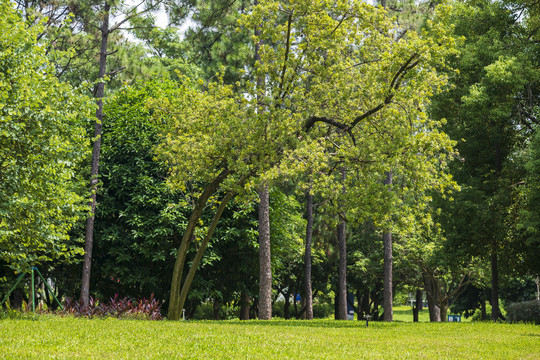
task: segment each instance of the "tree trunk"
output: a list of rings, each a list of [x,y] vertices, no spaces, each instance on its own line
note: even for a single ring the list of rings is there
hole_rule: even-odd
[[[359,299],[359,306],[361,309],[360,313],[362,318],[358,320],[364,320],[366,315],[370,315],[370,293],[369,289],[367,289],[362,296],[361,302]]]
[[[449,306],[446,304],[441,304],[440,308],[440,321],[442,322],[446,322],[447,320],[447,313]]]
[[[306,230],[306,235],[305,252],[304,261],[305,265],[304,272],[304,296],[306,309],[305,316],[306,320],[313,320],[313,310],[312,287],[311,279],[312,265],[311,253],[312,245],[313,219],[313,196],[308,190],[306,197],[306,217],[307,221]]]
[[[392,283],[393,279],[392,274],[392,235],[390,231],[386,230],[383,233],[384,259],[384,277],[383,300],[383,311],[384,309],[383,318],[384,321],[393,321],[393,288]],[[384,184],[391,188],[392,182],[392,172],[386,172],[386,177]]]
[[[339,255],[339,289],[338,291],[339,295],[338,300],[338,320],[347,320],[347,297],[346,274],[347,263],[346,240],[346,225],[345,220],[342,220],[337,228],[338,241]]]
[[[90,293],[90,282],[93,242],[93,238],[96,204],[97,206],[98,176],[102,129],[103,111],[103,101],[105,84],[103,78],[106,72],[107,49],[108,45],[109,27],[109,18],[110,4],[105,0],[104,9],[104,17],[101,29],[101,44],[99,60],[99,80],[96,91],[95,97],[97,100],[98,109],[96,111],[96,119],[94,133],[94,140],[91,164],[90,201],[90,214],[86,221],[85,244],[85,250],[81,283],[81,301],[84,306],[88,306]]]
[[[185,280],[184,280],[178,301],[178,309],[182,309],[184,305],[186,299],[196,272],[205,250],[212,236],[227,205],[234,195],[233,193],[228,193],[221,202],[214,216],[205,236],[201,242]]]
[[[433,300],[430,301],[429,296],[428,299],[428,306],[429,312],[430,322],[441,322],[441,314],[439,306],[435,304]]]
[[[289,319],[290,317],[290,294],[291,296],[290,290],[286,290],[288,291],[284,294],[284,312],[283,316],[285,319]]]
[[[268,185],[264,185],[259,192],[259,196],[260,200],[258,212],[259,214],[259,249],[260,271],[259,309],[259,319],[264,320],[269,320],[272,316],[272,283],[271,260],[270,231],[269,206],[269,192]]]
[[[481,319],[482,321],[486,321],[487,319],[487,314],[486,305],[485,294],[481,302]]]
[[[213,306],[213,316],[214,320],[221,320],[221,301],[218,299],[214,299]]]
[[[183,302],[180,295],[182,283],[182,275],[187,252],[199,219],[208,200],[217,190],[222,182],[223,182],[231,172],[224,170],[208,185],[200,196],[195,207],[192,212],[181,242],[177,251],[177,255],[172,275],[168,314],[167,317],[171,320],[179,320],[182,313]]]
[[[413,322],[419,322],[419,314],[422,304],[422,291],[419,289],[417,289],[416,292],[415,301],[415,305],[413,308]]]
[[[499,318],[499,296],[498,292],[499,292],[498,266],[497,241],[493,240],[492,244],[491,253],[491,265],[492,279],[491,283],[492,287],[491,295],[492,309],[492,320],[496,322]]]
[[[241,294],[241,303],[240,316],[240,320],[249,320],[250,318],[250,297],[244,290]]]
[[[424,284],[424,288],[427,295],[429,314],[431,322],[441,322],[441,314],[439,304],[439,293],[438,284],[436,280],[432,274],[427,271],[429,270],[424,270],[423,276]]]

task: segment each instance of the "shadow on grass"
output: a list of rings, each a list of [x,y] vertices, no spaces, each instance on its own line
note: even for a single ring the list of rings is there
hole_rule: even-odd
[[[317,320],[295,320],[274,319],[270,320],[247,320],[242,321],[238,320],[216,320],[194,321],[193,322],[209,324],[222,325],[253,326],[278,326],[301,327],[326,328],[366,328],[366,324],[365,320],[360,321],[356,320],[349,321],[325,319],[323,320],[315,319]],[[399,321],[391,322],[381,322],[369,321],[369,327],[387,327],[398,326],[404,323]],[[186,322],[190,322],[188,319]]]

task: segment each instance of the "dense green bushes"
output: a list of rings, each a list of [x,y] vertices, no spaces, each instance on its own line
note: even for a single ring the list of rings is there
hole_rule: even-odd
[[[193,320],[210,320],[214,319],[214,311],[213,304],[210,302],[199,304],[196,309],[192,317]],[[334,305],[325,303],[315,303],[313,306],[313,310],[314,318],[325,319],[333,315],[334,311]],[[226,306],[220,306],[220,318],[226,320],[238,319],[240,311],[240,307]],[[274,318],[284,318],[284,301],[276,301],[272,307],[272,313]],[[294,320],[295,316],[294,305],[291,303],[289,311],[290,318]],[[298,312],[302,307],[298,304]]]
[[[531,301],[528,301],[516,303],[511,304],[508,309],[508,316],[507,318],[509,322],[532,322],[536,324],[540,324],[540,300],[535,300]]]

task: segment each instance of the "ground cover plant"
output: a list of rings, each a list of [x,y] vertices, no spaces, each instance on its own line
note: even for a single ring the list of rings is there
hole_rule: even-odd
[[[83,358],[145,359],[174,358],[227,359],[297,358],[324,359],[347,358],[409,359],[538,359],[540,355],[540,327],[526,324],[468,323],[372,323],[366,328],[364,323],[356,321],[332,321],[328,320],[300,321],[170,321],[152,322],[109,318],[89,320],[84,318],[39,316],[32,319],[5,319],[0,322],[0,352],[5,359],[50,358],[64,359]]]

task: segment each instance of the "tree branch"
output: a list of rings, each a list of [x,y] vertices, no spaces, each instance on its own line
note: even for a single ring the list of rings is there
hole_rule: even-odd
[[[291,12],[288,17],[286,44],[285,54],[284,59],[283,66],[281,74],[281,78],[279,88],[279,97],[281,97],[282,92],[284,83],[285,75],[287,67],[287,63],[289,55],[290,47],[291,26],[292,20],[293,12]]]

